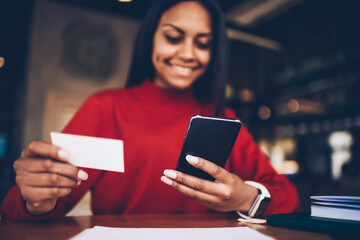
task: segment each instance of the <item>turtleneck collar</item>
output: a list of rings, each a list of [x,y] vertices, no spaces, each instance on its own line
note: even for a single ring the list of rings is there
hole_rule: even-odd
[[[141,85],[134,88],[136,94],[140,98],[145,102],[156,105],[160,107],[162,106],[166,107],[175,108],[193,108],[195,105],[200,106],[194,96],[193,89],[181,90],[164,89],[156,85],[147,78]]]

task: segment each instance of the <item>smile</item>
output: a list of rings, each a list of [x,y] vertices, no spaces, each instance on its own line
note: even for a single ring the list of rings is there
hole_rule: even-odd
[[[188,67],[185,67],[174,65],[171,67],[178,73],[182,75],[187,75],[191,73],[193,69]]]
[[[168,63],[171,67],[171,68],[177,75],[181,76],[186,77],[190,76],[193,72],[199,68],[199,66],[193,67],[187,67],[173,64],[169,63]]]

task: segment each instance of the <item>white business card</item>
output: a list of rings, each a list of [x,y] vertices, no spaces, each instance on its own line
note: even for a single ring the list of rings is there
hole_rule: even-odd
[[[71,154],[71,158],[69,162],[74,165],[80,167],[90,168],[103,170],[119,172],[124,172],[124,165],[123,142],[122,140],[93,137],[70,134],[67,134],[55,132],[50,132],[52,143],[70,152]]]

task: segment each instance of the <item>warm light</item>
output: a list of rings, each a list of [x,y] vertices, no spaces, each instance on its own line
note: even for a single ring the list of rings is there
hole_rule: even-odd
[[[284,161],[277,164],[273,164],[273,166],[275,169],[279,174],[290,175],[296,174],[299,170],[299,165],[297,161],[293,160],[286,160],[288,161]]]
[[[132,0],[117,0],[120,2],[132,2]]]
[[[293,175],[298,173],[300,168],[299,164],[296,160],[289,160],[289,156],[291,159],[297,150],[296,147],[297,144],[293,138],[288,138],[274,141],[262,140],[258,142],[258,144],[262,151],[270,158],[271,164],[278,173],[288,175]]]
[[[238,93],[238,99],[243,102],[249,103],[254,101],[256,96],[255,95],[254,91],[251,91],[253,90],[246,88],[242,88],[244,89],[240,89]]]
[[[2,68],[4,66],[5,62],[5,61],[4,57],[0,57],[0,68]]]
[[[321,114],[325,111],[321,103],[314,101],[304,100],[300,100],[299,103],[300,107],[299,111],[310,114]]]
[[[300,109],[300,105],[299,101],[298,101],[295,99],[291,99],[287,102],[287,106],[290,112],[295,113],[299,111]]]
[[[270,156],[270,144],[269,142],[265,140],[260,140],[262,141],[259,141],[258,145],[262,151],[264,153],[268,156]]]
[[[264,105],[262,106],[258,109],[258,115],[260,119],[265,120],[269,119],[271,115],[271,111],[269,107]]]
[[[234,90],[232,86],[228,84],[226,86],[226,98],[228,99],[232,98],[234,94]]]

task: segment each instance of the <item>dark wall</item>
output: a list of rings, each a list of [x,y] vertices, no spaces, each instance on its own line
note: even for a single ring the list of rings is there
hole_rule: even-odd
[[[0,158],[0,199],[1,201],[7,191],[14,182],[14,173],[12,169],[12,161],[19,156],[21,151],[19,148],[21,142],[23,118],[22,106],[24,105],[24,95],[26,62],[31,14],[33,5],[33,1],[21,1],[21,8],[19,2],[9,1],[5,1],[0,4],[0,27],[1,31],[0,44],[0,56],[5,58],[5,64],[0,70],[0,134],[2,138],[4,150]]]
[[[294,157],[300,165],[300,171],[290,179],[298,186],[302,201],[302,210],[308,210],[310,195],[325,194],[360,195],[360,158],[359,154],[360,108],[360,47],[360,33],[358,25],[360,21],[360,16],[357,12],[359,5],[358,1],[322,0],[305,1],[296,7],[277,17],[263,22],[249,30],[255,33],[280,42],[284,47],[284,51],[274,51],[235,41],[230,42],[232,51],[230,82],[236,89],[247,88],[252,89],[256,95],[256,99],[251,102],[243,102],[235,97],[229,100],[229,104],[236,109],[238,116],[246,122],[250,130],[257,140],[275,141],[281,139],[289,138],[295,141],[297,150]],[[340,179],[334,180],[331,175],[331,155],[332,151],[328,141],[330,134],[335,131],[347,131],[353,136],[353,144],[351,150],[351,161],[343,166],[343,174]],[[271,118],[264,120],[260,120],[257,111],[262,104],[268,106],[271,110]],[[291,98],[301,102],[304,109],[294,112],[289,111],[287,103]]]

